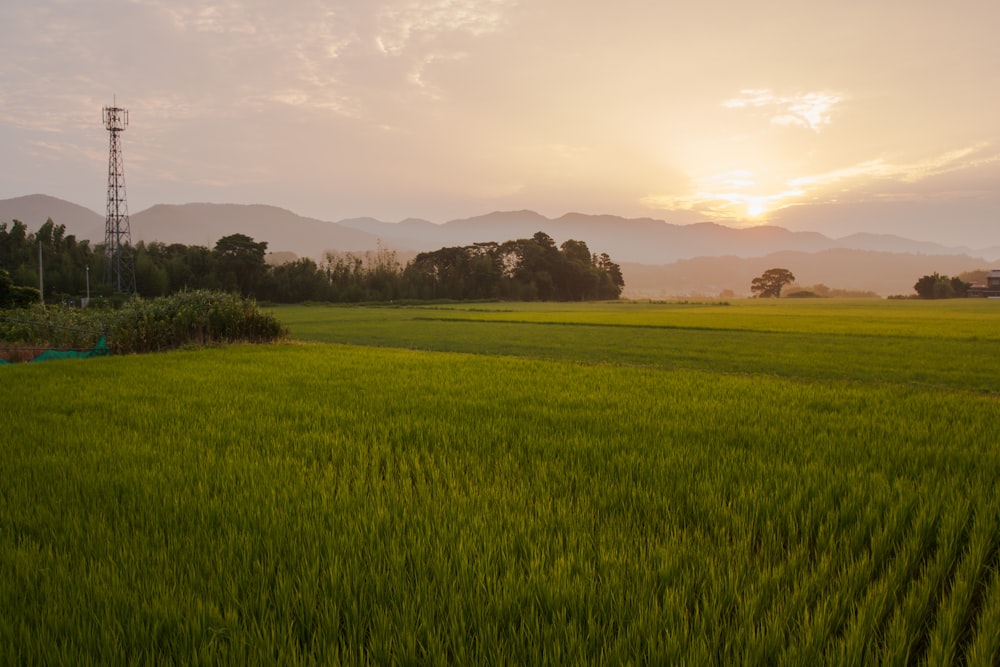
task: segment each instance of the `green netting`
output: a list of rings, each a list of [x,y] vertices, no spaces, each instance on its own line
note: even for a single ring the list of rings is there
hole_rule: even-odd
[[[52,349],[48,349],[38,356],[28,362],[48,361],[60,359],[79,358],[86,358],[107,356],[109,352],[106,343],[105,336],[101,336],[95,346],[90,349],[72,349],[66,350]],[[12,364],[10,362],[0,358],[0,364]]]

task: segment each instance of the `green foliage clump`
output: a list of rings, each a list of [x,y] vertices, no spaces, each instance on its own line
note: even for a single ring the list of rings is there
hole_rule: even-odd
[[[134,353],[162,351],[189,345],[201,345],[229,342],[246,342],[257,343],[272,342],[284,336],[284,329],[273,315],[262,312],[254,301],[235,294],[204,290],[199,290],[151,300],[137,299],[112,312],[106,324],[110,349],[115,353]]]
[[[29,359],[46,349],[73,349],[80,350],[92,348],[97,342],[104,330],[100,312],[92,309],[84,310],[77,308],[61,306],[43,306],[36,301],[25,307],[0,311],[0,345],[8,351],[15,347],[24,353],[12,355],[15,360]]]
[[[55,302],[82,295],[87,291],[88,268],[95,278],[100,275],[101,257],[97,255],[86,240],[80,242],[73,234],[66,234],[65,225],[57,225],[50,218],[34,233],[30,233],[24,223],[14,219],[11,223],[0,223],[0,267],[7,270],[14,285],[21,286],[15,290],[31,290],[24,292],[26,301],[39,301],[39,292],[33,287],[39,285],[39,258],[44,268],[44,294],[46,302]],[[0,301],[0,308],[12,307]]]
[[[928,299],[960,298],[967,296],[971,284],[964,281],[958,277],[950,277],[946,275],[941,275],[936,272],[922,277],[914,284],[914,289],[921,298]]]
[[[238,342],[263,343],[278,340],[286,334],[285,329],[273,315],[260,310],[255,301],[229,293],[205,290],[198,290],[152,299],[133,299],[114,309],[33,306],[29,308],[7,311],[0,320],[0,341],[44,347],[78,349],[93,346],[101,335],[105,336],[111,353],[141,353],[162,351],[186,346]]]
[[[519,239],[502,243],[478,243],[471,246],[445,248],[432,252],[420,253],[404,271],[405,281],[418,297],[428,299],[496,299],[530,301],[578,301],[619,299],[624,283],[620,267],[606,254],[592,254],[585,242],[570,239],[559,246],[546,233],[538,232],[529,239]]]
[[[285,282],[292,283],[292,288],[285,293],[278,292],[272,297],[275,302],[291,303],[305,298],[318,301],[322,300],[351,303],[371,301],[398,301],[409,297],[403,277],[404,268],[394,250],[380,247],[374,251],[370,250],[361,253],[328,251],[322,264],[310,279],[307,267],[288,265],[275,267],[273,272],[274,284],[279,290]],[[301,274],[296,285],[290,280],[293,268]],[[315,281],[317,275],[322,287],[315,285],[310,289],[303,289],[304,285]]]
[[[4,269],[0,269],[0,309],[9,308],[20,308],[27,307],[40,300],[40,293],[37,289],[25,286],[15,285],[8,271]]]

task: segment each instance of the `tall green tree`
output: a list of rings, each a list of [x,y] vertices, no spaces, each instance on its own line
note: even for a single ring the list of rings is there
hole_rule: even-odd
[[[625,284],[623,275],[620,267],[617,263],[613,262],[607,253],[602,253],[600,256],[596,257],[595,262],[600,270],[601,279],[600,292],[598,298],[603,299],[618,299],[620,296]]]
[[[212,252],[217,262],[217,268],[220,285],[226,289],[238,292],[244,296],[254,295],[257,288],[261,283],[268,270],[265,258],[268,242],[257,242],[252,238],[243,234],[234,234],[220,238]]]
[[[138,294],[147,297],[153,297],[164,296],[170,293],[170,279],[162,257],[157,251],[161,248],[162,244],[151,244],[149,248],[141,240],[134,248],[134,255],[136,287]]]
[[[37,249],[33,254],[32,248],[34,235],[30,234],[26,225],[18,220],[12,220],[9,229],[7,223],[0,223],[0,268],[7,269],[14,284],[33,285],[38,285],[36,266]]]

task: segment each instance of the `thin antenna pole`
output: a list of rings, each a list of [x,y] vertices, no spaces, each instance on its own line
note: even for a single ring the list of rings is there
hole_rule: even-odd
[[[44,304],[43,266],[42,253],[42,241],[38,240],[38,264],[39,284],[40,302],[43,306]]]

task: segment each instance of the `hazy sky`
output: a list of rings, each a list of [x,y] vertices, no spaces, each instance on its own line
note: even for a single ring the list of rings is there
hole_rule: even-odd
[[[996,0],[701,0],[682,4],[664,0],[110,0],[5,0],[0,7],[0,198],[45,192],[104,212],[109,135],[101,123],[101,108],[116,102],[129,110],[131,123],[123,138],[129,208],[134,213],[156,203],[214,202],[269,203],[328,220],[367,215],[389,221],[418,216],[438,222],[497,210],[532,209],[553,217],[569,211],[743,224],[765,222],[830,232],[885,231],[933,240],[1000,243],[1000,6]]]

